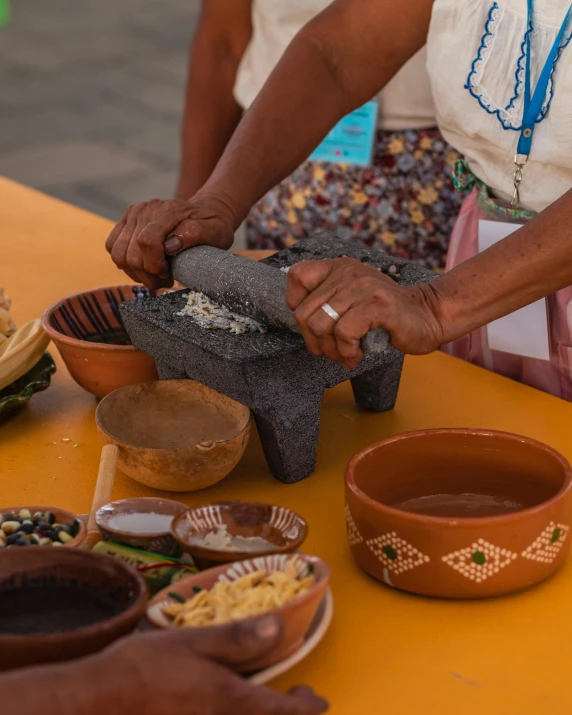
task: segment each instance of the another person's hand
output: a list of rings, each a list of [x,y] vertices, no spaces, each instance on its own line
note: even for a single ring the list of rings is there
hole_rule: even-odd
[[[180,199],[166,200],[154,200],[129,206],[106,240],[106,248],[115,264],[127,273],[132,280],[142,283],[151,289],[173,286],[167,258],[195,245],[210,245],[226,249],[232,245],[237,217],[228,204],[219,198],[203,197],[185,201]]]
[[[293,310],[309,350],[317,356],[323,355],[340,363],[348,369],[355,369],[362,356],[360,341],[371,329],[383,327],[390,332],[392,345],[397,349],[409,354],[425,354],[439,348],[444,341],[439,299],[433,285],[429,283],[409,288],[401,286],[379,271],[351,258],[341,258],[333,260],[313,260],[300,262],[291,268],[288,275],[287,305]],[[341,316],[337,322],[321,308],[326,302]]]
[[[174,629],[126,638],[101,655],[108,670],[108,679],[122,679],[125,685],[118,688],[120,700],[114,710],[125,714],[150,715],[243,715],[319,715],[328,709],[327,702],[316,696],[310,688],[298,687],[284,694],[265,687],[252,685],[231,670],[233,665],[250,660],[272,650],[276,645],[282,632],[280,619],[270,616],[264,616],[255,621],[247,622],[238,621],[223,635],[216,626],[196,632],[191,629]]]

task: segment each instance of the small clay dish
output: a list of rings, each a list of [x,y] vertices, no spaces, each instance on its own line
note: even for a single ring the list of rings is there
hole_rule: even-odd
[[[87,535],[87,530],[85,524],[76,514],[58,507],[21,505],[14,507],[4,507],[0,508],[0,514],[4,517],[10,514],[17,514],[24,509],[28,509],[32,515],[37,512],[50,512],[54,514],[56,523],[63,524],[67,524],[71,526],[77,523],[78,527],[77,535],[74,538],[63,545],[68,548],[75,548],[81,546],[85,540]],[[44,550],[48,547],[32,546],[29,548],[36,548]],[[4,554],[4,548],[1,553]]]
[[[133,630],[146,609],[147,593],[144,581],[132,568],[119,559],[81,549],[23,547],[4,551],[0,558],[0,670],[8,670],[51,662],[76,659],[101,650],[117,639]]]
[[[87,391],[99,398],[122,386],[157,379],[157,374],[153,358],[138,350],[132,345],[120,319],[119,304],[123,302],[163,294],[164,290],[150,292],[141,285],[124,285],[95,289],[64,298],[47,309],[42,317],[42,327],[57,347],[70,373],[76,382]]]
[[[304,641],[305,636],[328,589],[330,578],[330,569],[322,559],[312,556],[300,555],[297,563],[298,575],[302,578],[312,572],[316,581],[308,592],[281,607],[266,612],[279,615],[283,623],[283,634],[275,649],[259,658],[239,664],[236,668],[240,673],[250,673],[270,666],[283,660],[300,648]],[[157,628],[176,628],[162,610],[176,601],[169,594],[175,594],[185,599],[191,599],[199,589],[210,589],[218,580],[228,580],[233,581],[247,574],[264,569],[270,572],[285,570],[292,556],[287,554],[276,554],[219,566],[189,577],[171,585],[157,594],[151,601],[147,610],[147,618]],[[216,627],[222,631],[233,626],[231,624],[224,624]],[[192,628],[203,631],[211,627]]]
[[[529,438],[508,433],[468,429],[441,429],[408,433],[379,442],[359,452],[349,463],[346,473],[346,515],[349,544],[356,562],[369,574],[388,585],[418,594],[449,598],[481,598],[506,594],[527,588],[552,576],[563,564],[569,551],[572,521],[572,470],[568,461],[552,448]]]
[[[234,562],[274,553],[290,553],[300,548],[307,537],[308,529],[307,522],[299,515],[288,508],[264,503],[244,501],[227,501],[190,509],[176,518],[171,525],[171,533],[186,553],[190,554],[199,568],[208,568],[222,564]],[[257,537],[267,543],[251,543],[245,550],[216,548],[202,544],[204,538],[221,530],[231,537]]]
[[[96,408],[96,422],[103,444],[116,444],[119,448],[119,468],[134,480],[158,490],[178,492],[193,491],[211,486],[226,477],[237,464],[244,453],[251,433],[250,410],[245,406],[193,380],[183,379],[157,381],[123,387],[106,396]]]
[[[104,540],[123,544],[154,553],[170,556],[178,556],[181,548],[170,533],[170,522],[163,525],[159,524],[153,528],[152,519],[159,521],[158,517],[171,517],[171,520],[188,509],[188,506],[179,502],[160,498],[139,497],[120,500],[109,503],[98,510],[95,517],[97,526]]]

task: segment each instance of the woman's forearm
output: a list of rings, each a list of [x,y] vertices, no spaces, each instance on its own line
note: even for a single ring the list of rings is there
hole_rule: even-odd
[[[337,0],[301,31],[293,41],[253,105],[244,116],[212,175],[200,192],[200,196],[214,195],[223,200],[231,207],[238,225],[256,201],[303,162],[338,120],[373,97],[394,75],[403,64],[425,43],[433,0],[411,0],[396,12],[394,0]]]
[[[189,64],[182,132],[182,158],[177,194],[178,198],[188,199],[196,193],[209,177],[240,120],[243,111],[234,98],[233,91],[239,65],[252,33],[249,0],[236,0],[232,8],[221,4],[219,0],[204,0],[201,17],[189,56]]]
[[[233,88],[237,69],[225,58],[213,56],[218,52],[214,49],[209,49],[206,62],[192,62],[186,96],[186,102],[182,130],[182,159],[177,194],[178,198],[188,199],[196,193],[208,178],[222,154],[240,119],[242,111],[233,96]]]
[[[446,343],[572,284],[572,189],[530,222],[484,252],[461,264],[432,285],[439,303]]]

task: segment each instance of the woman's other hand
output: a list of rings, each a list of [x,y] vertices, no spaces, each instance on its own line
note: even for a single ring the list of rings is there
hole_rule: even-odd
[[[227,202],[217,197],[205,196],[186,201],[181,199],[163,200],[153,200],[129,206],[106,240],[106,248],[115,264],[136,282],[142,283],[150,289],[173,286],[173,281],[167,259],[193,246],[200,245],[211,245],[227,250],[232,244],[237,221],[235,214]]]
[[[318,715],[328,710],[328,703],[307,687],[297,687],[284,694],[262,686],[255,686],[232,671],[233,666],[272,651],[280,640],[283,624],[275,616],[264,616],[256,620],[238,621],[222,629],[216,626],[200,629],[170,629],[124,639],[100,656],[103,667],[108,669],[108,678],[121,680],[119,687],[120,697],[113,709],[117,712],[141,715],[181,715],[235,715]]]
[[[444,341],[444,334],[440,300],[433,284],[427,283],[412,287],[403,287],[377,270],[350,257],[331,260],[312,260],[300,262],[291,268],[288,275],[287,305],[293,310],[309,350],[315,355],[327,357],[340,363],[348,369],[355,369],[362,356],[360,341],[373,328],[384,328],[390,333],[392,345],[403,352],[413,354],[424,354],[437,350]],[[329,316],[322,308],[326,302],[341,316],[338,322]]]

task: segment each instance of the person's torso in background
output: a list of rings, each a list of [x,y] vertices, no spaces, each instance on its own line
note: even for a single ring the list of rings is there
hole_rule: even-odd
[[[234,90],[235,99],[245,110],[252,103],[289,44],[300,29],[330,4],[332,0],[252,0],[253,36],[240,65]],[[409,61],[380,94],[379,128],[390,131],[425,128],[435,126],[436,122],[429,80],[426,71],[426,52],[424,48]]]
[[[514,158],[522,124],[525,68],[526,62],[524,38],[527,27],[527,0],[435,0],[428,42],[428,67],[439,126],[446,140],[465,156],[473,173],[493,190],[494,194],[504,200],[510,200],[513,190]],[[572,187],[572,21],[561,44],[562,50],[547,93],[544,116],[536,127],[529,161],[524,170],[520,191],[521,205],[528,210],[541,211]],[[570,4],[570,0],[534,0],[531,64],[533,89]]]

